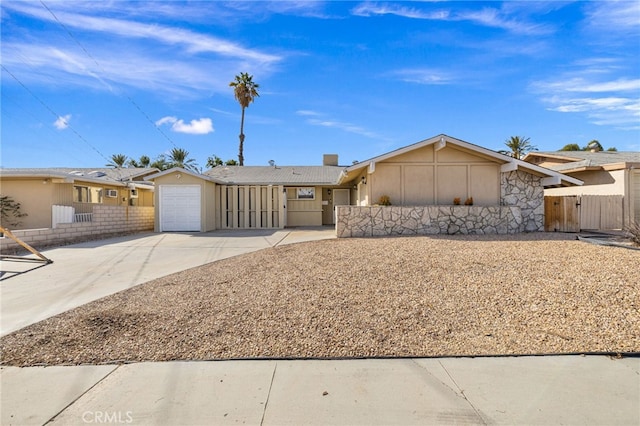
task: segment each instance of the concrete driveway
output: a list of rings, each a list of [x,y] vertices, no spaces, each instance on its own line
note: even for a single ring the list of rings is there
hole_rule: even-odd
[[[219,231],[204,233],[148,233],[88,242],[45,250],[41,253],[53,260],[52,264],[44,265],[34,262],[15,260],[4,260],[0,262],[0,296],[1,300],[0,325],[0,336],[95,300],[157,278],[222,259],[283,244],[321,239],[335,238],[335,231],[331,228],[298,228],[281,230]]]

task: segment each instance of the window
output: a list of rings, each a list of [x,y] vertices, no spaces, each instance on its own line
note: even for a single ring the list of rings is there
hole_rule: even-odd
[[[287,198],[294,200],[315,200],[315,187],[300,187],[296,188],[287,188]]]
[[[73,194],[74,202],[85,203],[102,203],[103,194],[103,190],[102,188],[86,186],[74,186],[74,190]]]

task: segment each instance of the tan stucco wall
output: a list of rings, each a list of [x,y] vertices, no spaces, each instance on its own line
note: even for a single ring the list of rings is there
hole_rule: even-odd
[[[564,195],[580,195],[584,194],[595,195],[625,195],[625,170],[618,170],[614,171],[590,171],[574,173],[569,175],[581,180],[585,183],[580,186],[576,186],[557,188],[553,188],[545,189],[545,195],[551,195],[555,196]]]
[[[0,185],[0,194],[11,197],[15,201],[21,204],[21,212],[28,215],[19,219],[21,225],[14,227],[3,223],[3,226],[7,225],[9,229],[24,229],[47,228],[51,228],[51,218],[52,214],[51,207],[54,202],[54,195],[59,184],[54,184],[43,179],[15,180],[3,178]]]
[[[287,193],[286,226],[321,226],[323,222],[322,187],[315,187],[315,199],[311,200],[299,200],[294,198],[298,187],[286,187]]]
[[[215,230],[215,212],[216,208],[215,197],[215,183],[177,171],[154,179],[155,189],[155,206],[158,206],[155,210],[154,231],[158,233],[160,229],[159,214],[161,207],[159,200],[160,192],[159,188],[163,185],[197,185],[201,187],[201,232],[205,232]]]
[[[383,194],[389,196],[393,205],[452,205],[454,198],[460,198],[462,203],[469,197],[473,197],[474,205],[487,206],[499,206],[500,194],[500,165],[486,158],[449,146],[437,151],[430,145],[417,150],[400,155],[375,164],[375,171],[367,176],[366,194],[360,192],[358,199],[360,205],[376,204]],[[361,180],[361,175],[356,180]]]

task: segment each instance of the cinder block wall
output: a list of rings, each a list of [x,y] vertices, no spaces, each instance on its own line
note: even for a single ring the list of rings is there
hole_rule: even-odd
[[[14,235],[36,249],[94,239],[138,232],[153,231],[154,227],[154,207],[119,206],[94,205],[92,222],[68,223],[57,224],[56,228],[28,229],[24,230],[11,230]],[[9,237],[0,238],[0,250],[4,253],[8,251],[19,250],[20,246]]]

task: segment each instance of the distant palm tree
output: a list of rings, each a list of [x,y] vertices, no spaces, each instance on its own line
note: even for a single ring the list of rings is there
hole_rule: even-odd
[[[123,154],[113,154],[111,157],[110,162],[106,164],[107,167],[120,168],[124,166],[127,161],[127,156]]]
[[[253,76],[246,73],[241,73],[235,76],[235,80],[229,83],[229,86],[234,87],[234,93],[235,99],[239,102],[242,111],[239,138],[239,150],[238,161],[240,166],[244,165],[243,149],[245,136],[243,132],[245,112],[245,109],[253,102],[256,97],[259,97],[258,91],[259,85],[252,80]]]
[[[509,155],[517,159],[522,159],[528,152],[533,151],[538,149],[530,143],[530,138],[527,138],[519,136],[513,136],[505,141],[505,145],[511,150],[509,151],[498,151],[504,154]]]
[[[189,158],[189,152],[184,149],[180,148],[173,148],[168,156],[169,164],[169,168],[176,167],[180,167],[189,170],[197,172],[198,170],[197,165],[194,159]]]
[[[170,164],[167,161],[165,156],[163,155],[159,155],[154,161],[149,164],[149,167],[154,168],[156,168],[160,170],[165,170],[169,168],[170,168]]]

